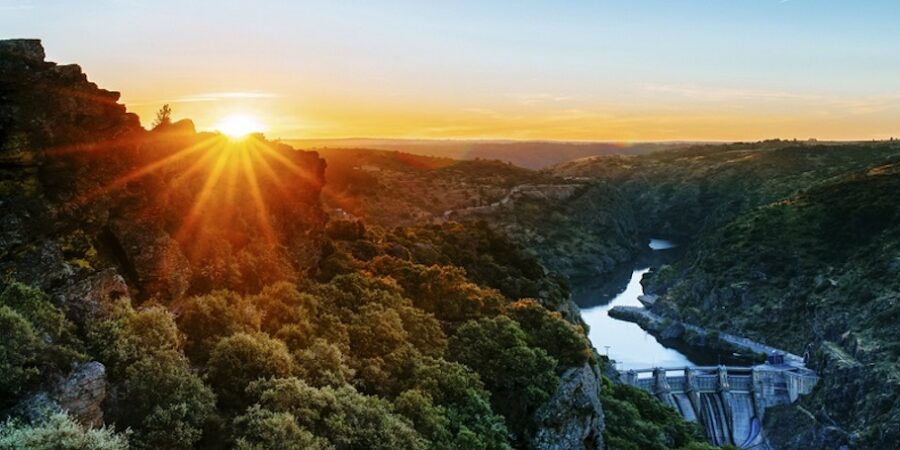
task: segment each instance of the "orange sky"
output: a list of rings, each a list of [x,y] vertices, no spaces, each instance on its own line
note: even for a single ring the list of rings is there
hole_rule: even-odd
[[[160,105],[170,103],[176,118],[191,117],[201,129],[214,129],[223,117],[234,114],[256,115],[270,138],[386,137],[391,138],[469,138],[628,141],[699,140],[754,140],[770,138],[877,139],[900,135],[900,31],[892,19],[900,16],[900,1],[814,3],[809,0],[742,0],[733,2],[640,0],[628,2],[606,0],[549,2],[468,1],[447,3],[377,0],[370,2],[197,2],[100,0],[87,2],[37,2],[26,0],[0,0],[0,37],[35,37],[43,39],[50,60],[78,64],[102,87],[123,92],[123,100],[148,126]]]

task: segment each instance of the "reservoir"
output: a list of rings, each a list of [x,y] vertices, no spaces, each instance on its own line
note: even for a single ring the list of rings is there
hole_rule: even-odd
[[[745,362],[736,355],[726,354],[706,348],[687,345],[681,341],[662,340],[644,330],[636,324],[611,318],[607,313],[613,306],[642,306],[637,297],[644,293],[640,280],[650,269],[671,262],[681,254],[680,248],[672,242],[660,239],[650,239],[644,252],[636,258],[633,262],[599,279],[575,284],[573,288],[573,299],[581,310],[582,319],[590,326],[589,338],[598,352],[616,361],[616,368],[620,370],[666,367],[705,366],[723,364],[740,364]]]

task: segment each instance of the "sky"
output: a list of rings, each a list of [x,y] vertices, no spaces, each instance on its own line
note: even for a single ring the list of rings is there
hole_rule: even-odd
[[[122,101],[148,125],[162,104],[170,103],[175,118],[192,118],[200,129],[214,129],[227,115],[255,115],[269,138],[329,138],[352,137],[622,141],[805,139],[884,139],[900,133],[900,0],[724,0],[388,1],[384,0],[276,1],[0,0],[0,38],[42,38],[49,61],[78,64],[101,87],[122,92]]]

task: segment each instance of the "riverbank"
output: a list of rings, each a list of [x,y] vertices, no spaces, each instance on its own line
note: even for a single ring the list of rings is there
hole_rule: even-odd
[[[616,306],[609,310],[608,314],[614,318],[635,323],[648,332],[664,339],[677,339],[694,346],[701,346],[719,350],[725,350],[740,353],[749,353],[752,359],[764,360],[766,356],[776,353],[784,354],[785,363],[797,367],[805,367],[804,359],[800,356],[768,345],[735,335],[708,330],[701,327],[665,318],[642,307],[626,306]]]

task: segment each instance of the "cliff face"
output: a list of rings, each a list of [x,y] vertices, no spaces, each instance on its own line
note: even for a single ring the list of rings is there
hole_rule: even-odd
[[[319,194],[324,182],[324,162],[315,152],[302,152],[258,138],[235,144],[220,136],[195,132],[191,123],[184,121],[147,133],[118,100],[120,94],[100,89],[85,76],[77,65],[59,65],[44,61],[44,52],[38,40],[0,40],[0,197],[3,207],[0,229],[0,267],[5,281],[17,280],[56,293],[104,269],[113,269],[124,277],[132,293],[140,298],[176,299],[187,293],[205,292],[226,284],[250,292],[269,282],[300,277],[318,263],[326,217],[319,205]]]

